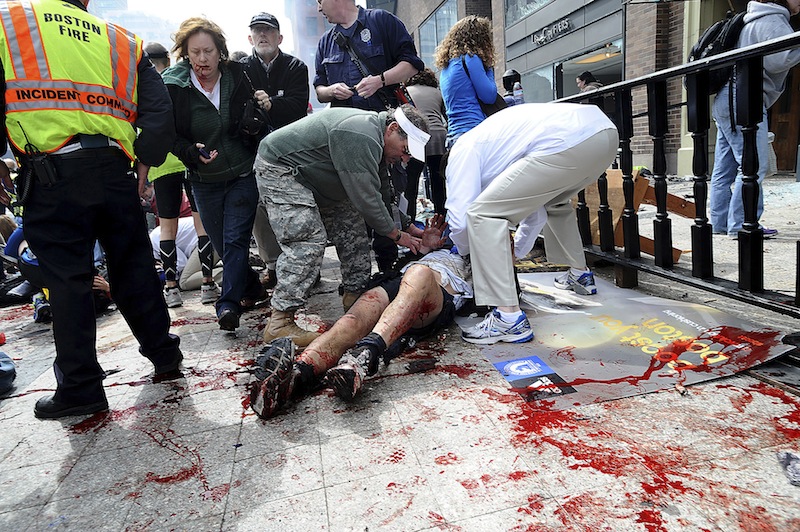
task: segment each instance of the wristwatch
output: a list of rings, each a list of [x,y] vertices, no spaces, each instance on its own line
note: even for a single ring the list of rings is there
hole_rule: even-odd
[[[393,239],[395,243],[399,242],[402,236],[402,231],[398,231],[398,232],[397,236]]]

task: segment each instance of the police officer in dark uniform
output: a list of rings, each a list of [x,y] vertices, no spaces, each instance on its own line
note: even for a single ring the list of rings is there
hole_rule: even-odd
[[[142,41],[127,30],[94,17],[85,10],[89,0],[33,0],[29,3],[7,2],[0,3],[0,59],[4,76],[0,152],[9,140],[23,170],[17,184],[25,205],[24,220],[27,241],[37,256],[51,297],[56,355],[54,369],[58,384],[55,395],[39,399],[33,411],[38,418],[54,418],[98,412],[109,408],[102,384],[104,373],[97,360],[95,314],[92,291],[92,248],[97,238],[106,252],[112,297],[140,344],[140,353],[153,363],[156,377],[165,378],[176,375],[182,357],[177,336],[169,334],[170,320],[154,265],[131,162],[136,158],[140,179],[146,176],[143,165],[161,165],[175,136],[170,99],[161,78],[142,51]],[[0,181],[9,186],[7,167],[0,165]],[[8,205],[9,196],[3,191],[0,200]]]
[[[316,76],[313,83],[319,102],[331,102],[332,107],[344,106],[377,111],[385,111],[384,101],[380,94],[385,95],[391,107],[397,107],[398,103],[393,91],[399,83],[404,82],[424,68],[424,64],[418,56],[412,39],[404,25],[395,15],[380,9],[365,9],[356,5],[354,0],[320,0],[318,9],[333,26],[320,39],[316,56]],[[364,76],[348,51],[341,46],[343,37],[356,52],[371,75]]]

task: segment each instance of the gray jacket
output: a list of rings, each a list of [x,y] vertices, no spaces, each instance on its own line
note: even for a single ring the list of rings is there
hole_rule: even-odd
[[[739,48],[762,42],[793,33],[793,30],[789,22],[790,14],[787,9],[777,4],[749,1],[747,7],[747,12],[744,18],[745,24],[740,35],[738,43]],[[784,89],[784,85],[789,70],[800,62],[800,49],[794,49],[769,55],[764,57],[764,78],[763,82],[764,104],[768,110],[780,96]]]

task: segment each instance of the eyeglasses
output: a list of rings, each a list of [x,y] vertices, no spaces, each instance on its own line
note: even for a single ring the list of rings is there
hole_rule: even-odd
[[[403,154],[407,156],[412,157],[412,155],[409,149],[407,144],[403,149]]]

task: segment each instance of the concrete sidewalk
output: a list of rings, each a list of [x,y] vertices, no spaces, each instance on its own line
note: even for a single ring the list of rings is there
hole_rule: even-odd
[[[118,311],[98,319],[98,356],[105,371],[116,371],[106,381],[110,413],[45,422],[33,418],[34,401],[55,389],[51,327],[32,323],[30,305],[0,309],[0,324],[8,339],[3,349],[15,359],[20,375],[12,395],[0,403],[0,530],[395,530],[554,530],[673,531],[800,530],[800,488],[789,484],[775,456],[776,450],[800,450],[800,398],[743,375],[689,387],[686,396],[670,391],[552,412],[546,404],[524,403],[475,347],[462,341],[455,327],[385,367],[356,403],[350,405],[323,391],[269,421],[261,421],[248,409],[249,368],[260,346],[267,308],[247,313],[236,336],[219,331],[211,308],[199,304],[199,292],[184,293],[184,306],[170,311],[185,357],[184,379],[152,385],[149,367]],[[329,248],[321,284],[304,317],[306,326],[321,327],[340,316],[338,266]],[[737,313],[737,305],[665,286],[661,280],[642,279],[643,292],[699,300]],[[749,318],[793,333],[798,322],[741,309]],[[427,355],[438,358],[436,370],[408,375],[405,363]],[[599,272],[610,279],[612,270]]]

